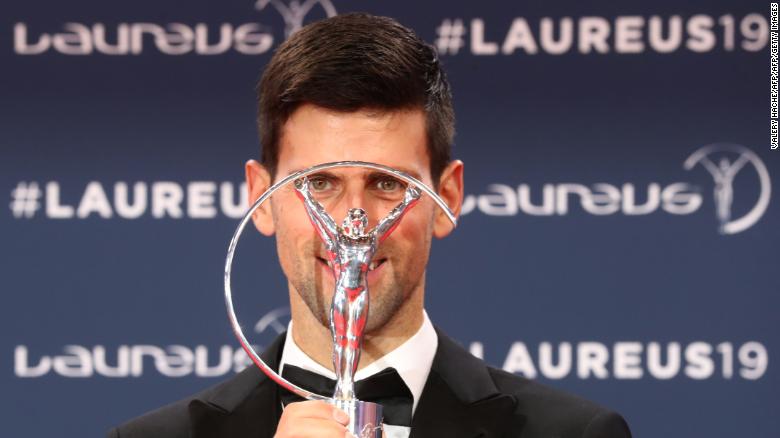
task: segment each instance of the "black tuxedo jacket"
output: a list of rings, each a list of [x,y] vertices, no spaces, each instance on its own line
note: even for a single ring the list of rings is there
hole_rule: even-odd
[[[529,380],[488,366],[437,329],[438,345],[430,373],[412,420],[411,438],[533,438],[618,438],[631,436],[627,425],[621,416],[588,401]],[[273,438],[281,413],[280,388],[256,367],[252,366],[230,379],[191,397],[153,411],[110,431],[108,438]],[[273,369],[278,367],[285,338],[283,333],[261,356]]]

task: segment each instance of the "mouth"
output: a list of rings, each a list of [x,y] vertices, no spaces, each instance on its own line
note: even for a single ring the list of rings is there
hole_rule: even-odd
[[[316,258],[319,264],[324,266],[328,268],[328,269],[332,269],[332,263],[328,260],[322,257],[316,256]]]
[[[373,259],[369,265],[368,270],[369,272],[373,271],[383,265],[387,260],[387,258],[380,258]],[[317,261],[322,265],[330,270],[333,270],[333,266],[332,262],[328,259],[324,258],[325,257],[316,256]]]
[[[375,260],[373,260],[369,265],[369,267],[368,272],[373,271],[383,265],[387,260],[386,258],[379,258]]]

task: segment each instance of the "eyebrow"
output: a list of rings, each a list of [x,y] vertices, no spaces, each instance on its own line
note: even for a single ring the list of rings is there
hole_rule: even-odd
[[[396,180],[405,184],[401,179],[392,174],[379,171],[375,171],[368,173],[364,178],[369,181],[375,181],[380,180],[383,178],[391,178]],[[413,177],[419,180],[416,176],[412,175],[408,172],[403,171]]]
[[[383,172],[381,171],[371,170],[371,172],[366,174],[365,178],[369,180],[374,179],[381,177],[392,176],[392,174]],[[410,176],[420,181],[421,181],[421,177],[419,173],[410,169],[401,167],[396,167],[392,168],[405,173]],[[310,176],[318,175],[327,177],[332,178],[339,178],[335,174],[327,170],[323,170],[309,175]],[[289,174],[293,174],[301,171],[307,168],[295,168]]]

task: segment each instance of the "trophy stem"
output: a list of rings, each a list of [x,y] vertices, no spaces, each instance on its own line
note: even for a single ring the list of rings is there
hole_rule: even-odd
[[[332,399],[328,401],[348,414],[350,421],[347,427],[352,434],[359,438],[382,438],[382,406],[378,404],[356,400],[346,400]]]

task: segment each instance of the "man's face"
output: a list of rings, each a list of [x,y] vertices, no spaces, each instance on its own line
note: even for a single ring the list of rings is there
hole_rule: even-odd
[[[322,163],[349,160],[378,163],[404,171],[433,187],[426,144],[425,116],[422,110],[386,112],[363,111],[351,112],[336,112],[312,105],[303,105],[294,112],[282,128],[276,181],[294,172]],[[392,234],[380,244],[374,258],[378,266],[367,274],[370,301],[368,322],[365,330],[369,333],[385,325],[407,299],[415,292],[422,293],[436,211],[435,203],[424,196],[415,207],[408,211]],[[297,293],[320,322],[327,327],[335,283],[333,275],[327,265],[324,245],[312,226],[301,201],[295,195],[292,185],[288,185],[271,198],[271,210],[280,263],[293,293]],[[367,212],[369,230],[403,200],[404,186],[390,176],[362,168],[338,168],[309,177],[312,194],[326,209],[336,224],[340,224],[351,208],[362,208]]]

